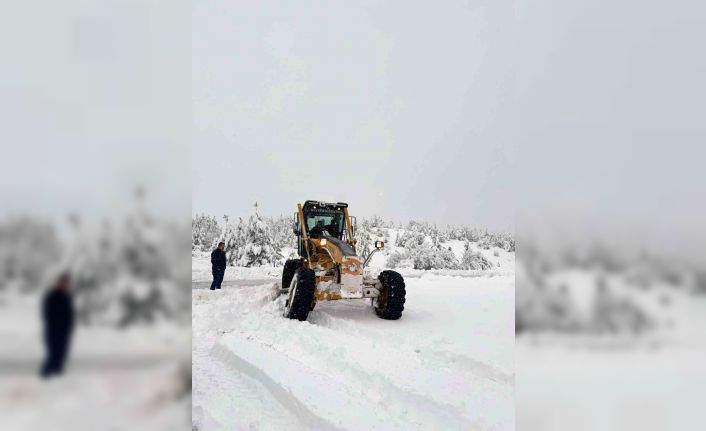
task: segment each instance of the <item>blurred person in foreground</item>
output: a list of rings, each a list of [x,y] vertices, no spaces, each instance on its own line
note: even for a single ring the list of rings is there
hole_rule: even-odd
[[[62,273],[57,280],[56,284],[47,292],[42,301],[43,332],[46,351],[46,358],[41,370],[41,377],[46,378],[62,374],[64,365],[68,352],[74,325],[74,310],[71,289],[71,276],[67,273]]]
[[[210,290],[221,289],[221,284],[223,280],[226,267],[226,255],[224,251],[225,243],[223,242],[219,242],[218,247],[212,252],[211,257],[213,280],[211,285]]]

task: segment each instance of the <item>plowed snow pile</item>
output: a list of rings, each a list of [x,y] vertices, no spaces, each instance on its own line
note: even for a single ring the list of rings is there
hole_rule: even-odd
[[[514,425],[514,276],[472,277],[421,274],[415,277],[406,277],[407,300],[403,317],[397,321],[387,321],[377,318],[367,300],[347,300],[318,303],[305,323],[282,318],[282,299],[272,302],[268,297],[273,280],[254,285],[246,279],[228,279],[220,292],[203,289],[204,283],[193,283],[193,425],[199,430],[254,429],[260,430],[305,429],[460,429],[467,430],[512,429]],[[252,275],[259,280],[267,271]]]

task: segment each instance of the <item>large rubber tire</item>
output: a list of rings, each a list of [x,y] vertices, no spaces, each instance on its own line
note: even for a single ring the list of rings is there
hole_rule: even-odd
[[[281,289],[285,289],[289,288],[290,283],[293,278],[295,273],[298,268],[302,267],[302,259],[290,259],[285,262],[283,271],[282,276],[282,280]]]
[[[286,301],[292,300],[290,305],[285,304],[285,317],[292,319],[296,319],[300,321],[305,321],[308,317],[315,294],[315,275],[313,270],[303,267],[296,269],[291,287],[293,290],[288,297]]]
[[[394,271],[387,270],[380,273],[378,278],[381,283],[381,288],[380,295],[374,303],[375,311],[380,318],[388,320],[396,320],[400,318],[404,309],[405,297],[406,293],[404,279],[400,274]]]

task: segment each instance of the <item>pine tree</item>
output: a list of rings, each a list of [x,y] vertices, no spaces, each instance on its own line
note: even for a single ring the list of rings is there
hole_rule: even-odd
[[[242,218],[239,218],[237,223],[231,221],[227,215],[223,215],[225,228],[222,236],[220,240],[224,242],[225,244],[224,250],[227,258],[227,262],[229,266],[234,266],[240,249],[244,246],[244,225]]]
[[[172,283],[162,283],[171,276],[170,263],[174,261],[174,256],[168,255],[170,247],[163,245],[175,239],[176,235],[168,235],[164,225],[159,224],[155,218],[148,212],[145,203],[145,189],[137,189],[136,194],[136,202],[135,207],[128,216],[120,233],[119,253],[121,257],[119,264],[120,271],[124,276],[116,281],[115,292],[118,296],[113,296],[112,302],[119,304],[113,319],[120,327],[142,322],[152,322],[156,319],[169,317],[173,311],[167,298],[174,295]],[[101,310],[93,308],[91,313],[101,318]]]
[[[209,251],[214,248],[216,240],[221,236],[222,230],[218,223],[217,219],[213,216],[209,216],[204,214],[199,215],[197,214],[192,220],[192,250]]]
[[[254,213],[249,219],[244,229],[244,245],[238,252],[237,262],[238,266],[250,267],[255,266],[265,266],[270,265],[275,266],[281,263],[282,257],[279,250],[276,249],[269,227],[258,212],[258,207],[256,202]]]
[[[272,233],[274,243],[277,250],[280,250],[285,247],[296,247],[296,242],[295,237],[292,232],[292,223],[291,218],[282,216],[274,218],[267,218],[266,221],[268,224]]]
[[[395,239],[395,246],[399,247],[403,247],[404,245],[404,233],[406,233],[402,231],[402,228],[399,228]]]

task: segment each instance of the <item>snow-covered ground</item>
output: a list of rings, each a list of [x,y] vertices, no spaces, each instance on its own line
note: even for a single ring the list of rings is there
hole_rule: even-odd
[[[503,267],[501,271],[426,271],[404,270],[407,289],[407,300],[402,318],[397,321],[379,320],[366,300],[346,300],[319,303],[306,322],[293,321],[282,318],[282,299],[270,301],[271,285],[282,275],[279,268],[227,268],[223,290],[213,292],[207,289],[210,278],[210,265],[206,256],[196,256],[192,264],[193,362],[193,426],[200,430],[267,429],[418,429],[501,430],[514,429],[514,273]]]
[[[526,337],[520,337],[516,349],[517,372],[516,391],[518,428],[534,431],[614,431],[701,430],[706,422],[706,413],[702,407],[706,394],[706,370],[703,365],[706,358],[706,351],[701,348],[687,348],[672,346],[668,348],[634,347],[608,351],[574,347],[568,348],[561,344],[537,346]]]
[[[701,406],[706,398],[706,312],[706,296],[694,277],[677,262],[641,257],[633,260],[616,249],[609,249],[611,254],[578,248],[571,250],[570,259],[556,259],[552,253],[526,254],[518,260],[516,301],[520,326],[515,352],[517,368],[516,391],[518,427],[531,431],[596,430],[616,431],[631,430],[706,430],[706,412]],[[593,258],[576,258],[585,255]]]
[[[9,431],[22,430],[166,430],[187,429],[189,421],[190,391],[189,348],[191,339],[188,327],[173,325],[135,327],[125,331],[104,327],[77,326],[65,375],[45,382],[37,377],[43,353],[40,334],[39,298],[31,295],[3,295],[0,299],[0,410],[2,414],[0,429]]]

